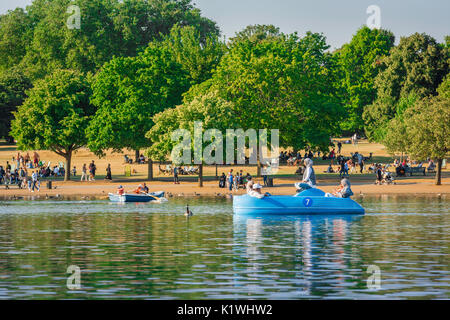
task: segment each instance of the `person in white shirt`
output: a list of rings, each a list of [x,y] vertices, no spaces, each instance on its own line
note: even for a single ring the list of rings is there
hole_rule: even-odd
[[[258,183],[254,183],[252,189],[247,189],[248,196],[249,195],[253,197],[261,199],[269,195],[265,194],[262,194],[261,192],[262,186]]]

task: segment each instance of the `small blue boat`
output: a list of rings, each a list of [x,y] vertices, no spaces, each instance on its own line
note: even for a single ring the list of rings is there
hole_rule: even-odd
[[[148,202],[157,200],[160,198],[164,197],[165,193],[164,191],[157,191],[159,192],[154,192],[146,194],[130,194],[124,193],[126,194],[121,195],[110,193],[108,194],[109,196],[110,201],[117,202]]]
[[[233,197],[233,210],[235,214],[244,215],[264,214],[279,215],[329,215],[352,214],[364,214],[365,210],[360,204],[349,198],[325,197],[325,193],[321,190],[316,188],[312,188],[303,191],[293,196],[277,195],[268,196],[260,199],[247,195],[237,196]]]

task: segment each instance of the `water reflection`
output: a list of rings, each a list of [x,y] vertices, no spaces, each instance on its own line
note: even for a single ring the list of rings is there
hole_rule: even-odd
[[[188,219],[183,215],[187,200],[173,200],[159,205],[147,204],[113,204],[103,201],[13,201],[0,203],[0,298],[67,298],[226,299],[270,298],[276,299],[328,298],[450,298],[450,277],[448,251],[450,240],[449,202],[441,199],[417,198],[388,198],[362,198],[367,214],[363,216],[283,216],[245,217],[232,215],[231,201],[199,199],[189,201],[195,216]],[[66,268],[73,263],[82,269],[82,289],[74,292],[66,289]],[[379,266],[382,272],[381,289],[374,291],[367,288],[367,267],[373,264]]]

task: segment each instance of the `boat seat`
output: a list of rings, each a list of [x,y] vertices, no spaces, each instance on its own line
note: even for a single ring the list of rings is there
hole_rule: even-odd
[[[315,188],[311,188],[309,189],[303,190],[302,192],[298,193],[295,195],[296,197],[313,196],[325,196],[325,192],[319,189]]]

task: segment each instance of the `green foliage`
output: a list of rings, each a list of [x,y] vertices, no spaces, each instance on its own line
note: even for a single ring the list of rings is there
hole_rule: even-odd
[[[244,41],[249,41],[255,43],[265,40],[270,39],[282,37],[280,30],[276,27],[272,25],[248,25],[243,31],[237,32],[235,37],[230,38],[230,45],[232,45]]]
[[[147,150],[147,154],[155,159],[165,160],[171,152],[173,148],[178,142],[171,141],[171,133],[178,129],[187,129],[191,134],[193,148],[194,126],[194,121],[200,121],[203,125],[203,130],[212,129],[218,129],[225,135],[226,129],[233,128],[233,119],[232,115],[233,105],[219,96],[217,91],[204,94],[196,97],[191,101],[183,104],[174,108],[168,109],[156,115],[153,119],[155,124],[152,128],[146,135],[152,142],[151,147]]]
[[[376,90],[374,87],[374,80],[380,70],[381,58],[389,53],[394,44],[394,35],[389,31],[381,29],[370,29],[365,26],[358,30],[350,42],[335,52],[336,57],[338,60],[341,74],[339,81],[343,91],[343,100],[346,110],[346,118],[341,124],[342,129],[349,132],[363,132],[364,128],[364,122],[362,118],[364,107],[372,103],[376,97]]]
[[[26,53],[26,49],[32,38],[32,22],[30,18],[22,8],[18,8],[4,15],[0,15],[0,56],[2,57],[0,60],[0,71],[3,71],[16,65],[22,60]]]
[[[6,69],[18,64],[33,80],[42,78],[54,70],[59,68],[79,70],[84,73],[95,72],[106,62],[110,60],[115,56],[135,56],[147,46],[150,41],[159,39],[168,34],[173,25],[192,26],[204,40],[211,35],[219,36],[219,30],[214,22],[201,16],[199,10],[193,7],[190,0],[128,0],[124,1],[112,0],[35,0],[26,10],[18,9],[0,17],[0,51],[2,58],[0,69]],[[73,13],[67,13],[67,9],[71,4],[80,7],[81,19],[81,29],[69,29],[66,24],[67,20]]]
[[[149,146],[149,141],[145,138],[145,134],[153,125],[152,119],[153,115],[165,109],[181,103],[181,94],[188,89],[187,74],[182,70],[182,66],[172,59],[172,55],[168,48],[155,43],[150,45],[139,57],[116,58],[107,63],[95,78],[93,85],[93,95],[92,102],[98,109],[86,133],[89,140],[89,149],[98,154],[102,154],[105,149],[112,149],[118,151],[124,148],[130,148],[136,150]]]
[[[94,107],[89,102],[91,91],[90,86],[85,77],[77,72],[69,70],[56,70],[55,72],[41,80],[35,82],[35,86],[27,92],[28,97],[14,114],[15,118],[12,122],[12,129],[11,134],[17,141],[18,148],[22,150],[39,149],[50,150],[66,158],[66,180],[70,174],[70,159],[73,152],[86,144],[87,140],[84,132],[94,111]]]
[[[13,118],[13,112],[17,110],[17,107],[21,105],[26,97],[25,91],[31,88],[31,81],[19,71],[15,68],[3,72],[0,76],[0,115],[1,113],[0,122],[0,137],[9,138],[9,134],[11,127],[11,121]]]
[[[183,27],[177,25],[172,28],[169,35],[165,36],[163,40],[159,45],[167,47],[170,51],[174,60],[181,65],[183,69],[189,76],[190,85],[202,83],[212,77],[212,73],[220,61],[226,50],[225,44],[220,41],[217,35],[213,34],[207,35],[206,37],[202,36],[200,32],[191,26]]]
[[[406,122],[408,139],[409,140],[408,153],[413,157],[417,159],[425,159],[428,157],[436,159],[442,159],[446,157],[450,151],[450,100],[448,97],[434,96],[435,97],[424,98],[417,103],[414,108],[410,109],[405,121]]]
[[[436,89],[449,70],[446,49],[442,48],[433,38],[427,35],[416,33],[408,37],[401,38],[399,45],[391,50],[390,55],[382,59],[383,69],[377,76],[375,80],[375,85],[377,89],[377,98],[375,102],[366,108],[363,115],[366,125],[366,132],[369,138],[373,140],[380,141],[384,138],[386,123],[395,116],[398,101],[403,97],[406,97],[412,93],[416,94],[418,98],[422,98],[432,95],[436,95]]]
[[[307,145],[327,150],[329,143],[329,137],[337,132],[339,120],[342,115],[342,106],[335,94],[335,87],[336,79],[333,70],[335,62],[332,56],[325,51],[329,48],[321,34],[308,33],[301,39],[295,34],[264,38],[257,42],[244,38],[234,41],[229,51],[223,58],[212,79],[212,90],[217,90],[224,99],[233,103],[233,117],[238,125],[245,130],[249,128],[257,128],[280,129],[280,145],[286,147],[303,148]]]
[[[224,52],[224,45],[218,41],[218,37],[210,34],[205,38],[193,27],[185,27],[175,26],[171,32],[160,41],[151,42],[144,52],[135,57],[121,58],[116,58],[107,63],[95,78],[93,85],[94,94],[92,102],[97,106],[98,110],[87,132],[89,140],[89,148],[98,154],[102,154],[105,149],[111,149],[118,151],[124,148],[130,148],[136,150],[149,146],[150,141],[145,137],[145,133],[150,130],[153,125],[152,118],[155,114],[168,108],[172,108],[181,103],[183,93],[187,91],[190,85],[198,83],[209,78]]]

